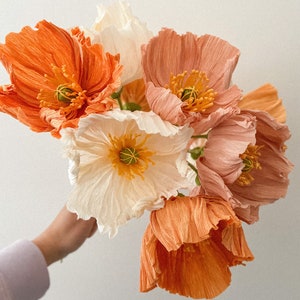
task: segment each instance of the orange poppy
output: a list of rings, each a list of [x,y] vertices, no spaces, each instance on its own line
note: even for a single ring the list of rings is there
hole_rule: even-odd
[[[0,111],[6,112],[18,119],[35,131],[50,131],[54,136],[59,137],[59,130],[64,127],[76,127],[79,118],[87,115],[92,112],[97,113],[109,110],[113,104],[109,97],[120,85],[120,76],[122,69],[119,63],[119,55],[114,56],[103,51],[103,47],[99,44],[92,45],[77,30],[74,35],[46,21],[41,21],[36,26],[37,30],[25,26],[20,33],[9,33],[4,44],[0,44],[0,59],[10,75],[11,84],[9,89],[0,88]]]
[[[250,260],[254,258],[246,242],[240,220],[236,216],[228,203],[220,198],[214,198],[206,196],[198,196],[194,197],[177,197],[166,201],[165,207],[152,212],[150,222],[144,235],[141,253],[140,288],[141,292],[146,292],[158,286],[167,290],[172,293],[194,298],[214,298],[229,286],[231,279],[230,267]]]

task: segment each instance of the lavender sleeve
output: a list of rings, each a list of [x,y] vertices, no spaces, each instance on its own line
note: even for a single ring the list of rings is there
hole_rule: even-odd
[[[45,293],[49,287],[50,281],[47,266],[43,255],[35,244],[27,240],[19,240],[0,251],[0,300],[33,300],[40,299]]]

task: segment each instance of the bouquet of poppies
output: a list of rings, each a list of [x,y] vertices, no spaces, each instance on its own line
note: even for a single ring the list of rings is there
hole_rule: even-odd
[[[140,20],[132,15],[129,5],[121,1],[108,7],[98,6],[98,17],[91,28],[76,27],[66,30],[44,20],[38,23],[35,29],[24,27],[21,32],[8,34],[5,43],[0,45],[0,59],[10,75],[11,83],[0,87],[0,111],[9,114],[37,132],[49,132],[62,141],[65,156],[69,161],[69,178],[73,186],[67,205],[69,209],[83,219],[96,218],[99,230],[113,237],[121,226],[131,219],[142,216],[146,209],[151,211],[149,224],[142,239],[140,263],[140,291],[146,292],[158,286],[172,293],[195,298],[213,298],[226,289],[231,281],[230,267],[253,260],[253,255],[247,244],[242,226],[243,222],[250,224],[258,220],[259,206],[271,203],[286,195],[292,165],[285,156],[286,142],[290,137],[285,110],[275,88],[270,84],[266,84],[246,94],[232,82],[232,75],[239,58],[239,50],[226,41],[208,34],[198,36],[192,33],[178,34],[173,29],[163,28],[154,36]]]

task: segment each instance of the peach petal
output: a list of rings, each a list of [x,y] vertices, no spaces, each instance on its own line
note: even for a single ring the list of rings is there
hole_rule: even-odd
[[[147,45],[142,48],[143,54],[143,58],[142,62],[145,75],[146,82],[152,81],[155,86],[164,86],[169,83],[169,78],[171,73],[176,75],[185,71],[189,72],[195,69],[205,72],[210,80],[210,84],[215,90],[219,91],[228,87],[231,79],[231,75],[234,70],[238,60],[239,54],[239,50],[220,38],[211,35],[197,36],[189,32],[180,36],[174,31],[170,29],[164,29],[159,32],[158,36],[151,39]]]
[[[168,121],[175,125],[184,125],[184,121],[186,118],[181,108],[182,104],[181,100],[176,96],[172,94],[170,90],[160,87],[155,87],[153,83],[149,82],[146,87],[146,97],[148,101],[150,108],[156,113],[164,120]]]
[[[238,104],[241,109],[246,110],[260,110],[268,112],[271,115],[279,122],[284,123],[286,120],[286,111],[282,103],[282,100],[278,98],[278,93],[275,87],[268,83],[247,94],[243,96],[242,100]]]

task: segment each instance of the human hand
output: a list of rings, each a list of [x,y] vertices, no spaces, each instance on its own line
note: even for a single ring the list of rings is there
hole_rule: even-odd
[[[60,260],[66,256],[70,253],[76,250],[84,243],[86,239],[92,236],[95,232],[97,228],[96,220],[93,218],[86,220],[78,219],[77,215],[68,211],[66,207],[63,208],[48,228],[44,231],[37,237],[33,241],[38,247],[40,249],[44,256],[48,266],[56,261]]]

